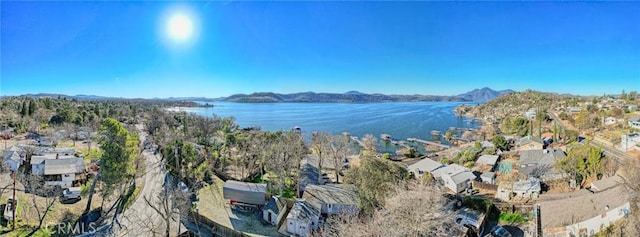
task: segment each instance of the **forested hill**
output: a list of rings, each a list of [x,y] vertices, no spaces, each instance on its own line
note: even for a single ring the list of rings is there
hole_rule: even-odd
[[[253,93],[248,95],[246,94],[238,94],[227,97],[224,101],[235,102],[255,103],[294,102],[324,102],[337,103],[382,102],[401,102],[424,101],[468,101],[458,96],[444,96],[422,95],[396,95],[372,94],[368,94],[355,91],[350,91],[346,93],[321,93],[307,92],[288,94],[283,94],[268,92]]]

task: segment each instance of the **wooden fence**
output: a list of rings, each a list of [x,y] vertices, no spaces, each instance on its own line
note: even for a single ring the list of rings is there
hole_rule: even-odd
[[[493,191],[497,191],[498,185],[490,184],[477,181],[472,181],[472,186],[475,190],[476,188],[479,189]]]
[[[240,232],[232,229],[217,223],[195,212],[191,212],[190,215],[195,220],[193,220],[196,224],[201,225],[208,229],[212,232],[214,236],[225,237],[248,237],[250,236]]]

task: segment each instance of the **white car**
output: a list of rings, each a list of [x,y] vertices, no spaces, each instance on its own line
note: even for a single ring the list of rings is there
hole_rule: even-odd
[[[18,204],[18,201],[11,198],[10,197],[7,201],[7,204],[6,204],[3,216],[7,221],[12,221],[14,216],[14,211],[16,211],[16,208]]]

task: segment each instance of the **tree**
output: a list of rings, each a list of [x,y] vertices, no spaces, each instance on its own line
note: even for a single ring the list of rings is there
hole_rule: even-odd
[[[391,161],[382,159],[362,159],[359,166],[356,166],[350,169],[346,174],[343,181],[348,184],[352,184],[356,186],[358,191],[358,206],[363,213],[372,213],[374,209],[380,206],[388,196],[392,193],[393,187],[398,185],[401,181],[406,179],[408,172],[404,167],[398,165]]]
[[[326,223],[318,236],[438,236],[459,236],[462,234],[459,229],[453,226],[452,217],[454,212],[449,210],[445,207],[448,201],[434,186],[426,185],[413,181],[414,182],[401,183],[392,187],[392,194],[383,203],[383,207],[376,210],[369,216],[332,216],[328,218]]]
[[[370,153],[371,154],[377,154],[377,147],[376,149],[378,142],[377,140],[373,135],[369,134],[365,134],[362,139],[362,143],[364,144],[364,149]]]
[[[54,205],[58,200],[57,195],[54,195],[54,191],[55,191],[53,186],[45,185],[42,176],[27,174],[25,180],[24,185],[31,190],[31,200],[38,219],[38,224],[36,228],[29,234],[26,236],[30,236],[34,233],[41,228],[47,215],[52,209]],[[37,200],[42,198],[44,201]]]
[[[336,180],[339,184],[339,175],[343,160],[347,157],[347,155],[351,153],[351,148],[350,137],[343,135],[337,135],[330,138],[328,145],[329,156],[333,159],[332,160],[335,172]]]
[[[603,153],[601,148],[597,147],[593,147],[588,144],[577,144],[570,149],[566,157],[561,159],[557,160],[555,165],[557,169],[559,169],[569,174],[573,174],[575,179],[582,187],[602,175],[605,162],[603,160]]]
[[[182,181],[184,181],[188,184],[193,185],[203,180],[205,175],[206,169],[208,166],[207,161],[194,146],[193,144],[181,140],[177,140],[172,144],[168,145],[164,149],[165,164],[170,174]]]
[[[107,118],[102,121],[99,131],[100,136],[99,143],[103,153],[100,162],[100,169],[96,178],[103,184],[102,197],[108,197],[118,188],[132,180],[135,173],[135,164],[138,158],[139,152],[139,141],[136,133],[131,133],[123,127],[121,123],[116,120],[111,118]],[[89,211],[95,187],[95,183],[93,183],[89,193],[88,203],[85,212]]]
[[[503,151],[506,151],[510,149],[509,143],[505,138],[505,137],[501,135],[498,135],[493,138],[492,142],[496,148],[497,148]]]

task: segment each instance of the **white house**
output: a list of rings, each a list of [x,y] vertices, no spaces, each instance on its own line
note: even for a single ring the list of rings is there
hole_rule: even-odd
[[[84,171],[85,173],[84,160],[81,158],[67,158],[65,159],[45,159],[43,163],[44,168],[43,173],[46,185],[54,186],[58,186],[64,188],[73,187],[75,183],[83,179],[84,179]]]
[[[629,196],[623,185],[619,185],[616,187],[593,193],[584,189],[575,192],[551,195],[541,195],[540,210],[542,226],[544,236],[591,236],[597,233],[625,217],[629,214],[631,210],[629,200]]]
[[[630,151],[636,149],[636,150],[640,150],[640,134],[638,133],[631,133],[629,134],[621,135],[621,142],[618,148],[619,150],[624,151]]]
[[[524,116],[529,119],[535,119],[537,114],[537,111],[535,109],[532,109],[528,110],[528,111],[524,113]]]
[[[272,225],[277,226],[287,212],[287,204],[285,199],[281,197],[277,196],[273,196],[268,202],[263,209],[263,219]]]
[[[313,205],[304,199],[298,199],[293,205],[286,219],[287,226],[286,227],[287,232],[288,232],[294,236],[301,236],[305,237],[310,235],[311,232],[319,227],[320,211],[317,207]]]
[[[4,151],[3,158],[3,162],[11,171],[15,171],[16,170],[20,167],[24,160],[24,157],[20,154],[21,149],[15,146],[11,146],[6,150]]]
[[[640,118],[631,118],[628,120],[628,124],[631,128],[640,129]]]
[[[319,207],[322,214],[358,214],[357,199],[357,195],[353,186],[333,184],[328,184],[326,185],[309,185],[306,187],[302,197],[309,202]]]
[[[433,176],[438,180],[446,187],[455,193],[461,192],[470,187],[471,181],[476,179],[476,176],[468,169],[459,165],[455,164],[451,164],[437,170],[433,172]]]
[[[431,173],[440,168],[446,166],[429,158],[425,158],[413,164],[408,166],[408,170],[417,178],[419,178],[426,173]]]
[[[482,182],[485,183],[491,184],[495,184],[496,178],[496,173],[494,172],[483,172],[480,176]]]

